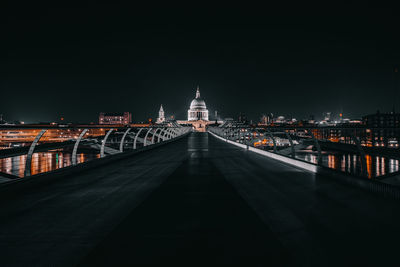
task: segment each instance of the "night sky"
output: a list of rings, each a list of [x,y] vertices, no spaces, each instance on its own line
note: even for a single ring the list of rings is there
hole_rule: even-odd
[[[91,1],[78,7],[41,6],[31,5],[9,6],[5,11],[6,25],[2,30],[1,50],[4,57],[0,63],[1,112],[6,120],[20,120],[28,122],[55,121],[62,117],[71,122],[97,122],[99,112],[132,112],[134,121],[143,121],[151,117],[155,119],[161,102],[168,116],[173,115],[178,119],[186,119],[188,106],[195,95],[195,87],[199,84],[212,118],[216,109],[222,117],[237,117],[240,111],[257,121],[263,112],[308,119],[311,114],[321,118],[323,112],[344,113],[344,117],[356,118],[368,113],[392,111],[394,101],[400,111],[399,96],[396,91],[393,67],[400,63],[400,46],[399,21],[393,8],[377,8],[357,7],[357,9],[328,7],[268,8],[254,6],[250,9],[239,7],[233,8],[177,7],[165,6],[143,7],[101,3]]]

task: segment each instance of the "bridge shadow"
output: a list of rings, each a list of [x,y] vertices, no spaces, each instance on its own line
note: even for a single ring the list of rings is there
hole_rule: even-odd
[[[355,177],[347,176],[343,178],[341,173],[336,174],[332,172],[328,175],[323,172],[315,174],[315,189],[313,207],[309,209],[306,221],[308,231],[312,234],[314,239],[320,243],[320,247],[328,257],[333,257],[331,263],[336,266],[398,266],[398,240],[400,240],[400,233],[397,228],[400,223],[400,206],[398,201],[373,192],[365,188],[348,183],[345,179],[350,179]]]
[[[188,147],[187,152],[190,156],[167,179],[161,186],[157,189],[139,206],[82,261],[80,266],[143,265],[186,266],[208,266],[231,265],[254,266],[290,266],[290,254],[281,244],[256,214],[225,179],[210,159],[208,137],[207,133],[192,133],[188,139]]]

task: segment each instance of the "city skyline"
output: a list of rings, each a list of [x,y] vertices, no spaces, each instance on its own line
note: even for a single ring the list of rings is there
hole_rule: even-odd
[[[283,111],[280,113],[269,110],[262,112],[257,115],[256,112],[246,111],[239,109],[233,112],[227,114],[223,111],[221,111],[214,107],[210,107],[210,120],[216,120],[213,112],[218,111],[218,115],[219,119],[237,119],[243,115],[248,121],[259,122],[264,115],[273,116],[273,118],[283,117],[286,119],[295,119],[298,121],[317,120],[317,121],[325,119],[327,113],[329,113],[332,121],[339,120],[341,114],[342,118],[351,119],[360,119],[364,116],[377,113],[393,113],[394,110],[397,114],[399,111],[393,105],[383,110],[377,109],[367,113],[355,112],[355,115],[348,113],[342,108],[337,108],[333,110],[321,109],[322,112],[311,112],[309,114],[302,117],[289,113]],[[36,123],[44,122],[45,123],[57,122],[62,123],[97,123],[99,114],[104,113],[104,109],[99,112],[91,111],[87,113],[95,115],[92,117],[83,116],[69,117],[65,116],[66,113],[61,113],[49,114],[50,116],[39,117],[37,118],[33,117],[29,114],[22,115],[21,117],[17,118],[11,114],[1,113],[1,119],[8,122]],[[166,110],[165,117],[169,119],[182,120],[187,116],[186,111],[190,101],[186,104],[182,104],[182,107],[178,107],[178,111],[170,109],[168,103],[163,102],[159,105],[163,105]],[[149,115],[139,113],[139,117],[138,115],[129,111],[132,115],[132,122],[148,122],[149,120],[156,121],[158,114],[158,109],[154,109]],[[116,110],[106,110],[106,113],[124,113],[126,110],[119,108]],[[195,90],[195,86],[191,91]]]

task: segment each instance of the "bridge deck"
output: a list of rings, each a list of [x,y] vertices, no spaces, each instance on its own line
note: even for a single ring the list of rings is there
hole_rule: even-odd
[[[51,184],[39,185],[34,190],[18,192],[12,199],[4,199],[0,205],[0,266],[14,265],[27,266],[43,265],[68,266],[79,264],[83,266],[108,266],[126,263],[135,264],[215,265],[225,264],[287,266],[388,266],[397,259],[397,245],[400,235],[398,228],[400,217],[398,202],[381,199],[358,189],[337,183],[333,180],[296,169],[227,144],[205,133],[193,133],[188,137],[155,149],[138,154],[129,159],[57,181]]]

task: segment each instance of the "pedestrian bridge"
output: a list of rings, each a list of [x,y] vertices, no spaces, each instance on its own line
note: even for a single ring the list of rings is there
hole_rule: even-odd
[[[134,266],[138,265],[217,266],[223,265],[264,266],[397,266],[397,244],[400,239],[400,206],[393,187],[366,186],[359,179],[352,183],[334,172],[322,168],[308,169],[252,150],[246,145],[230,140],[212,131],[203,133],[181,130],[168,139],[153,142],[139,149],[114,154],[92,161],[92,167],[83,168],[85,163],[52,172],[14,180],[1,185],[0,240],[0,266]],[[149,140],[149,135],[142,140]]]

